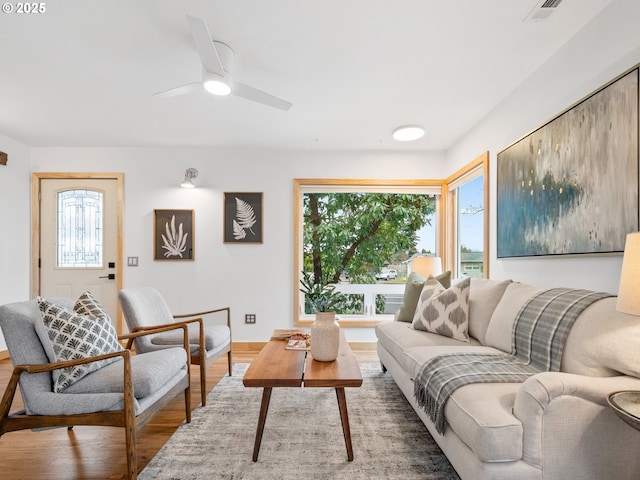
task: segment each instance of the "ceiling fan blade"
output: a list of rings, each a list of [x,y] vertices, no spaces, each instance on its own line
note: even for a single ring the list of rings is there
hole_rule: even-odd
[[[267,93],[245,84],[235,81],[234,80],[232,93],[237,96],[285,111],[289,110],[293,104],[290,102],[286,101]]]
[[[192,35],[204,69],[220,76],[224,76],[224,71],[222,63],[215,47],[206,22],[202,19],[186,15]]]
[[[154,94],[154,95],[163,98],[169,98],[175,96],[182,95],[198,91],[198,90],[203,88],[201,82],[194,82],[189,84],[178,87],[173,88],[163,91]]]

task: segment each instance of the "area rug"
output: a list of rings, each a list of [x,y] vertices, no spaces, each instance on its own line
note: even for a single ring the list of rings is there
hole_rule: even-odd
[[[248,364],[235,364],[233,377],[224,377],[208,396],[206,407],[198,407],[193,411],[192,422],[181,426],[140,474],[139,479],[166,479],[175,480],[204,479],[273,479],[318,480],[333,479],[366,480],[374,478],[387,479],[460,480],[456,473],[389,374],[383,374],[378,364],[361,364],[364,384],[359,388],[346,388],[346,393],[355,460],[348,462],[335,391],[329,388],[273,388],[258,461],[251,461],[261,400],[262,388],[245,388],[241,381]]]

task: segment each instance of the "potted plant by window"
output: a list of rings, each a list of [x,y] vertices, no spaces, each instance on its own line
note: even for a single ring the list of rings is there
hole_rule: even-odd
[[[340,309],[344,303],[345,299],[343,294],[336,291],[335,285],[324,282],[316,283],[309,272],[302,272],[301,286],[300,291],[305,294],[305,311],[309,305],[315,313],[315,320],[311,327],[311,344],[310,351],[314,360],[321,361],[334,361],[337,357],[339,349],[340,329],[335,317],[336,311]]]

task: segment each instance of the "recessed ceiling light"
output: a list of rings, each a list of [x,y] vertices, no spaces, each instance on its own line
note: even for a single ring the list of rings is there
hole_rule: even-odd
[[[423,136],[425,132],[423,128],[419,126],[415,125],[405,125],[407,126],[402,126],[395,129],[392,134],[393,138],[398,141],[411,141],[419,139]]]

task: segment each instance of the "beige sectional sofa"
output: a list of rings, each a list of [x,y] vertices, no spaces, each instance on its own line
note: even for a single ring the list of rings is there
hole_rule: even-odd
[[[623,422],[607,403],[608,394],[623,390],[640,390],[640,318],[615,311],[616,297],[610,297],[597,301],[582,312],[569,332],[562,357],[560,372],[541,372],[520,383],[479,383],[460,387],[447,401],[444,408],[445,424],[444,434],[438,434],[433,423],[414,398],[414,380],[424,362],[437,355],[458,352],[510,353],[513,325],[520,308],[541,289],[516,282],[472,279],[469,294],[469,343],[412,328],[411,321],[388,321],[376,325],[377,349],[382,365],[391,375],[463,480],[517,480],[640,479],[640,432]]]

